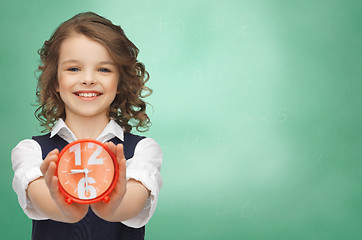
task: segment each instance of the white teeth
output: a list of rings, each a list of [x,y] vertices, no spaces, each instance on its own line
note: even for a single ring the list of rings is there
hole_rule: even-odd
[[[81,97],[95,97],[99,95],[95,93],[94,93],[79,93],[78,95]]]

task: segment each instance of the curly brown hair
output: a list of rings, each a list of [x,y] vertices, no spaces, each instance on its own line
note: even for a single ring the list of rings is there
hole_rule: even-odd
[[[66,117],[64,104],[59,94],[56,90],[58,85],[57,75],[59,51],[62,42],[68,37],[75,33],[83,35],[102,44],[109,52],[116,63],[120,74],[118,85],[118,93],[110,107],[108,117],[116,121],[126,132],[130,132],[134,126],[139,131],[143,132],[148,130],[151,123],[146,111],[146,102],[141,99],[148,96],[153,92],[152,90],[144,85],[149,80],[149,75],[145,68],[144,64],[137,60],[139,49],[128,39],[120,26],[114,25],[111,21],[92,12],[84,12],[76,15],[59,26],[50,38],[42,47],[38,52],[42,63],[39,67],[41,73],[38,78],[37,93],[37,102],[39,106],[35,112],[35,116],[40,122],[41,126],[46,128],[42,132],[50,131],[59,118],[65,119]]]

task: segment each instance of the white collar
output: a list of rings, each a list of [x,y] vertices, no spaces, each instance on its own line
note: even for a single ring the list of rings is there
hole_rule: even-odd
[[[115,137],[119,138],[122,142],[124,139],[124,132],[122,128],[113,120],[110,120],[110,121],[106,126],[102,132],[97,138],[96,140],[103,142],[109,141],[111,139]],[[74,141],[77,140],[75,136],[72,131],[68,128],[63,119],[60,118],[54,126],[53,126],[50,137],[52,138],[53,136],[57,134],[69,143]]]

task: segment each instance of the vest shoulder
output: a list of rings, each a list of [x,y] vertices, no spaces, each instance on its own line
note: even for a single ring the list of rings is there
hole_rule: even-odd
[[[138,141],[147,137],[143,136],[142,136],[134,134],[128,132],[124,132],[124,138],[137,140],[138,140]]]
[[[143,136],[141,136],[126,132],[124,134],[124,143],[126,144],[135,145],[133,146],[137,145],[138,142],[147,137]]]
[[[138,142],[147,137],[132,134],[128,132],[125,132],[124,135],[124,139],[123,146],[124,144],[125,155],[126,159],[132,158],[133,157],[136,146],[138,143]]]
[[[36,140],[49,139],[50,138],[50,134],[52,133],[47,133],[47,134],[35,136],[32,137],[32,139],[38,141]]]
[[[49,152],[56,148],[60,151],[68,144],[66,141],[56,134],[51,139],[50,135],[52,135],[49,133],[47,134],[37,136],[33,136],[32,139],[34,140],[40,145],[42,152],[43,159],[45,159],[45,158]]]

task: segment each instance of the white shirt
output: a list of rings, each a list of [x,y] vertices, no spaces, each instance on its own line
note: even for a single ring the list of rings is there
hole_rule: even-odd
[[[159,192],[163,183],[160,173],[162,161],[162,152],[160,147],[152,138],[144,138],[137,143],[134,153],[134,156],[126,161],[126,172],[127,180],[131,178],[141,182],[151,193],[143,210],[136,217],[122,222],[127,226],[137,228],[144,226],[152,216],[156,208]],[[35,140],[27,139],[20,142],[12,151],[11,159],[14,172],[13,187],[18,196],[18,200],[25,214],[30,218],[36,220],[43,220],[48,218],[35,208],[27,197],[26,191],[29,183],[42,176],[40,166],[43,161],[41,147]],[[112,119],[98,137],[97,140],[104,143],[115,137],[124,140],[124,133],[122,128]],[[57,134],[62,138],[69,143],[77,140],[72,131],[68,128],[63,120],[59,119],[53,128],[50,137],[52,137]]]

